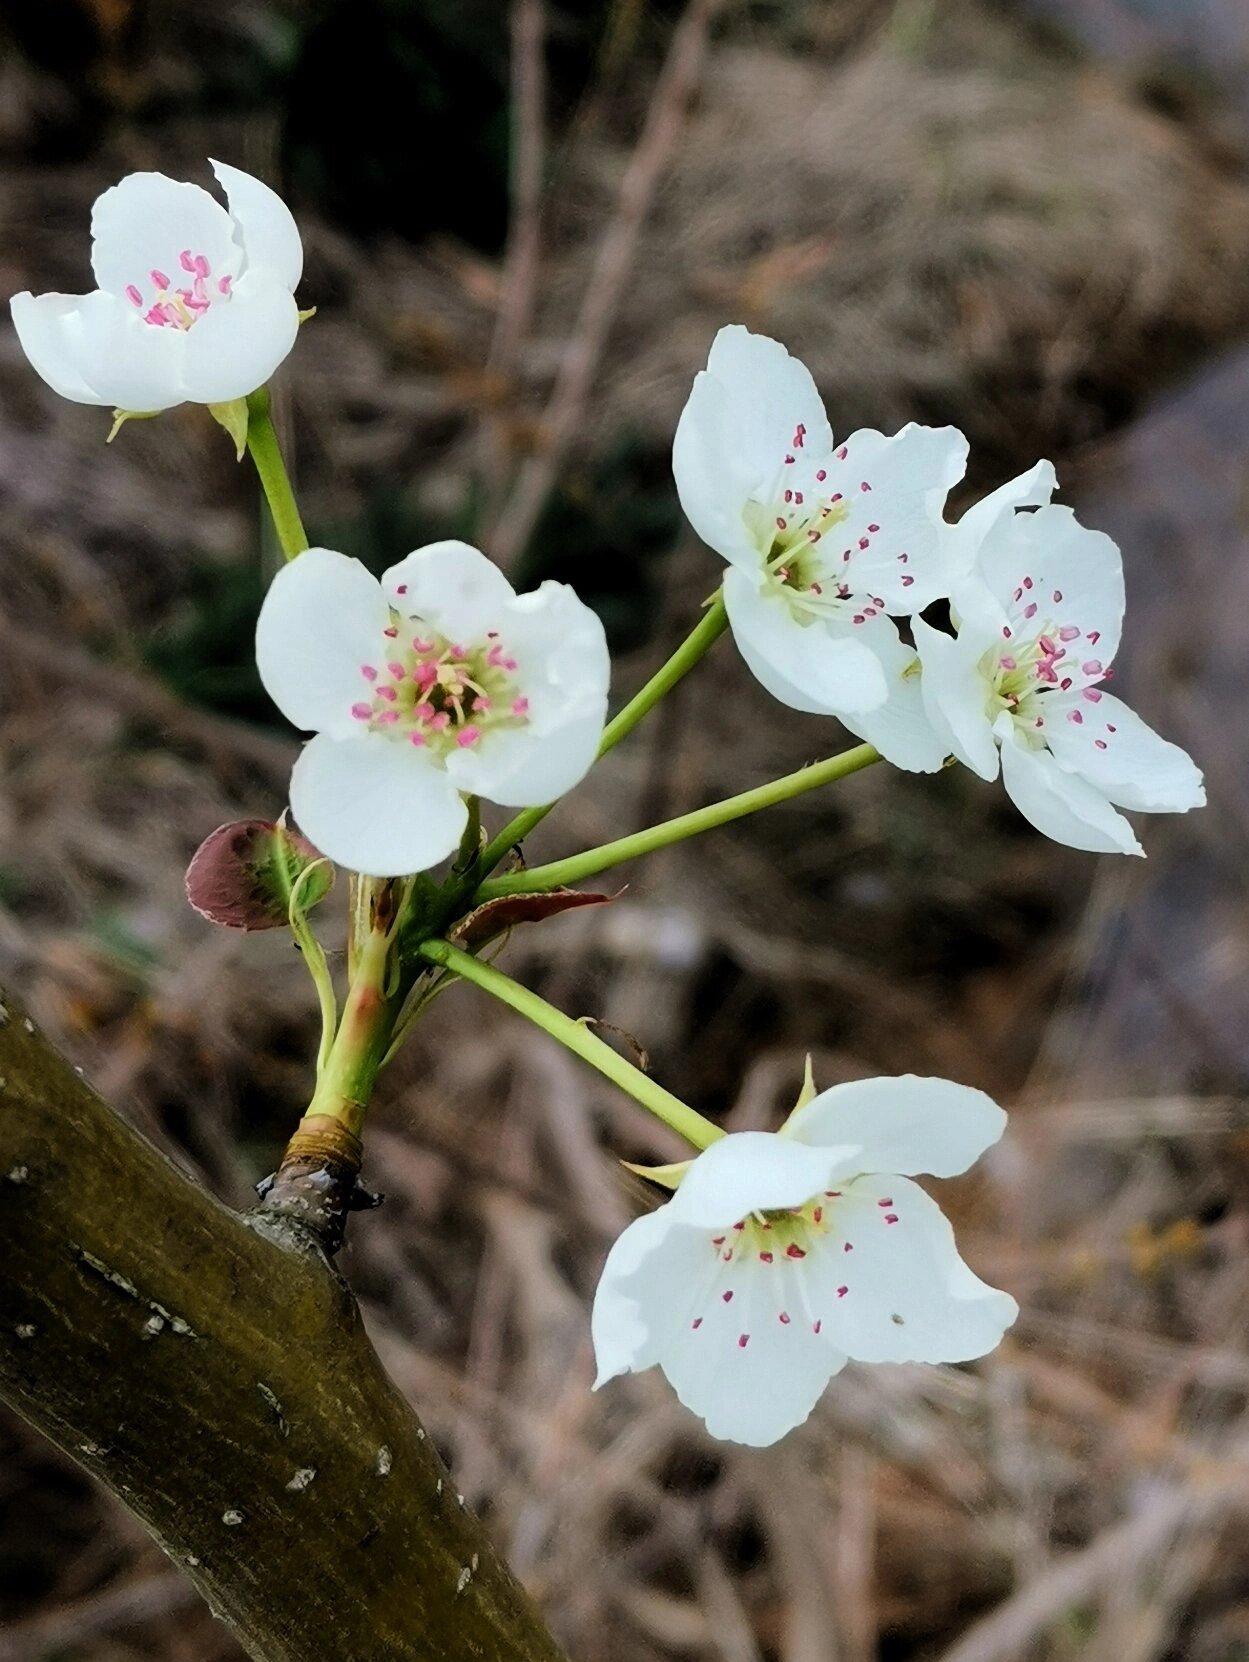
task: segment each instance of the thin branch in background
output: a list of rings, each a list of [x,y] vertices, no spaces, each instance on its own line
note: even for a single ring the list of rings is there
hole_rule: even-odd
[[[637,250],[640,233],[656,191],[684,129],[686,111],[701,74],[711,25],[725,0],[691,0],[675,32],[648,109],[642,132],[622,179],[614,213],[600,241],[575,327],[566,347],[542,423],[543,449],[523,465],[515,485],[486,540],[495,557],[505,566],[525,548],[554,485],[571,442],[581,426],[586,404]]]
[[[487,361],[488,372],[501,377],[509,376],[532,319],[541,254],[541,210],[546,157],[545,113],[546,99],[546,71],[545,58],[546,12],[544,0],[513,0],[511,16],[512,154],[511,183],[511,214],[498,313]]]

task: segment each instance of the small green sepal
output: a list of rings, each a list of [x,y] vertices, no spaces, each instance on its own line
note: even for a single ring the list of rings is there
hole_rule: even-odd
[[[207,404],[209,415],[229,434],[236,448],[236,459],[241,461],[246,453],[249,421],[249,412],[246,398],[240,397],[228,401]]]
[[[692,1159],[665,1165],[655,1166],[646,1166],[626,1161],[620,1161],[626,1169],[645,1179],[675,1192],[691,1165]]]
[[[161,411],[134,411],[119,409],[113,409],[113,424],[106,438],[106,444],[111,444],[121,429],[128,421],[153,419],[165,412]]]

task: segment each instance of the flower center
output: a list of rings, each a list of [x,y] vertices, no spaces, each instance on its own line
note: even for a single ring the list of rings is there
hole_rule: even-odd
[[[851,516],[844,489],[835,488],[838,479],[850,492],[869,493],[872,485],[866,480],[849,483],[847,445],[820,463],[805,456],[805,430],[800,424],[779,466],[775,483],[762,500],[748,500],[743,511],[744,520],[763,560],[765,586],[786,602],[794,619],[803,625],[849,613],[853,623],[860,624],[884,611],[884,601],[856,585],[853,564],[858,555],[868,550],[879,526],[871,523],[845,547],[831,533]],[[902,578],[905,587],[912,581],[909,575]],[[907,554],[897,556],[905,565]]]
[[[228,273],[212,281],[212,269],[207,257],[187,249],[179,255],[179,264],[186,280],[178,287],[166,272],[154,267],[148,274],[152,295],[146,297],[140,285],[132,283],[125,288],[127,297],[141,314],[143,322],[153,327],[187,330],[216,303],[231,298],[233,279]]]
[[[530,707],[515,678],[518,664],[493,630],[482,643],[468,646],[421,627],[419,620],[404,619],[392,610],[390,626],[384,631],[380,662],[361,665],[361,673],[369,688],[369,696],[351,705],[352,718],[372,730],[398,738],[441,758],[457,749],[471,749],[491,729],[525,726]]]
[[[986,712],[992,721],[1005,712],[1013,718],[1034,748],[1045,745],[1043,732],[1047,722],[1045,695],[1079,689],[1082,698],[1095,705],[1104,696],[1093,683],[1110,679],[1112,672],[1096,656],[1085,656],[1098,646],[1098,631],[1085,632],[1073,622],[1046,621],[1038,626],[1039,604],[1030,597],[1035,590],[1033,579],[1026,576],[1014,596],[1015,606],[1010,623],[1002,629],[1003,643],[988,650],[980,660],[980,670],[987,683]],[[1084,722],[1079,709],[1067,711],[1067,720],[1077,724]],[[1064,597],[1055,589],[1052,599],[1057,607]]]

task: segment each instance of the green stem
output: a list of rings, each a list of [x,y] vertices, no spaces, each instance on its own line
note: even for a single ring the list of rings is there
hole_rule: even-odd
[[[249,414],[247,444],[268,503],[275,529],[285,558],[290,561],[309,547],[309,541],[302,522],[270,414],[268,391],[262,387],[249,395],[246,401]]]
[[[666,662],[605,728],[598,752],[600,758],[624,738],[641,720],[702,658],[725,630],[728,623],[722,591],[718,591],[695,628]],[[521,842],[551,810],[553,803],[524,810],[505,826],[483,851],[478,870],[491,871],[513,846]]]
[[[562,860],[497,877],[481,884],[474,899],[477,905],[509,894],[545,892],[577,882],[617,865],[818,788],[860,770],[881,759],[873,746],[864,744],[759,787]]]
[[[339,1121],[347,1130],[358,1137],[376,1077],[389,1046],[396,1009],[387,997],[386,986],[390,965],[391,940],[387,933],[376,928],[360,946],[352,980],[338,1029],[304,1118],[322,1116]]]
[[[725,1133],[633,1066],[583,1024],[571,1018],[500,971],[443,940],[427,940],[418,949],[423,956],[471,982],[527,1018],[618,1085],[644,1107],[701,1151]]]

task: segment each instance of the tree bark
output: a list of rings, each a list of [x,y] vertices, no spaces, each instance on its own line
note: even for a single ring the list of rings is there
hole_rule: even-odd
[[[561,1652],[477,1522],[460,1503],[453,1483],[413,1413],[387,1378],[365,1333],[355,1299],[310,1235],[289,1219],[234,1213],[206,1193],[105,1105],[44,1040],[11,997],[0,992],[0,1396],[109,1488],[136,1514],[257,1662],[561,1662]]]

